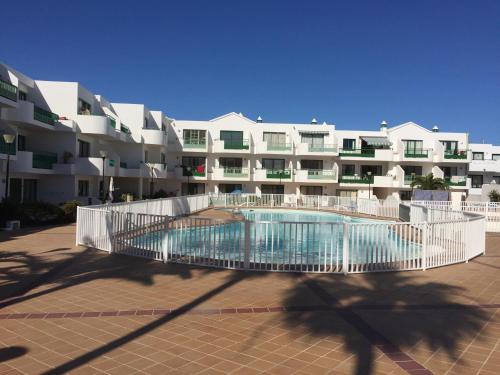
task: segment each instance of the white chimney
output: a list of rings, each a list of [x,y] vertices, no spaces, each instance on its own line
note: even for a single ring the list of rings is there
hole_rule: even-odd
[[[257,123],[262,123],[263,121],[264,120],[260,117],[262,116],[258,116],[257,121]]]
[[[388,129],[387,128],[387,122],[384,120],[383,120],[380,125],[380,130]]]
[[[433,132],[439,132],[439,130],[438,126],[434,125],[436,126],[433,126],[432,131]]]
[[[317,124],[317,122],[316,118],[314,118],[311,120],[311,124]]]

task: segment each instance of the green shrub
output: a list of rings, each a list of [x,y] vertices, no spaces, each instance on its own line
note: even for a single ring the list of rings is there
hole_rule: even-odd
[[[19,218],[21,221],[21,225],[36,225],[55,224],[59,223],[64,222],[65,217],[64,212],[61,208],[55,205],[49,203],[41,202],[35,202],[31,203],[24,203],[19,205]]]
[[[62,206],[62,210],[67,221],[72,222],[76,221],[77,211],[77,207],[81,205],[81,202],[80,202],[76,200],[72,200],[67,202]]]
[[[168,195],[165,190],[161,189],[154,193],[152,197],[153,199],[164,198],[168,197]]]
[[[496,190],[492,190],[488,195],[490,199],[491,202],[500,202],[500,192],[499,194]]]

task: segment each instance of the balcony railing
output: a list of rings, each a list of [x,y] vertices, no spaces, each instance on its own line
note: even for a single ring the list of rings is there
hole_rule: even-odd
[[[406,158],[427,158],[429,154],[429,150],[425,149],[415,149],[409,150],[405,149],[404,156]]]
[[[444,158],[447,159],[467,159],[467,150],[445,150],[444,153]]]
[[[291,177],[291,172],[289,169],[277,170],[271,169],[267,169],[266,172],[266,177],[272,179],[290,179]]]
[[[128,135],[132,134],[131,133],[130,129],[126,126],[124,124],[120,123],[120,131]]]
[[[127,169],[127,163],[125,162],[120,162],[120,168]]]
[[[250,149],[249,148],[249,143],[248,139],[242,139],[244,140],[234,141],[228,141],[224,140],[224,149],[246,150]]]
[[[12,155],[16,155],[16,151],[17,147],[16,146],[16,142],[14,142],[10,144],[5,143],[3,137],[0,137],[0,154],[5,154],[5,155],[9,154]]]
[[[422,176],[416,175],[405,175],[404,178],[404,185],[411,185],[413,181]]]
[[[465,176],[453,176],[451,177],[445,177],[445,181],[447,182],[449,186],[466,186],[467,181],[467,177]]]
[[[34,110],[33,114],[34,120],[36,120],[45,123],[49,125],[54,125],[56,121],[58,121],[59,117],[58,115],[49,111],[48,111],[36,106],[34,106]]]
[[[248,168],[234,167],[224,167],[224,171],[223,173],[224,177],[248,177]]]
[[[292,149],[292,144],[290,143],[267,143],[267,151],[291,151]]]
[[[0,96],[1,96],[13,101],[17,101],[17,87],[13,85],[12,84],[2,80],[0,80]]]
[[[197,167],[184,167],[182,168],[183,172],[183,176],[189,177],[193,176],[198,177],[204,177],[206,176],[205,167],[203,167],[203,170],[197,170]]]
[[[336,175],[335,171],[331,170],[317,170],[309,169],[308,172],[308,179],[323,179],[327,180],[331,179],[335,179]]]
[[[190,149],[198,148],[202,149],[206,147],[206,140],[204,139],[191,139],[187,138],[189,139],[184,139],[183,147],[186,148],[192,148]]]
[[[57,164],[57,155],[56,153],[40,151],[33,151],[32,167],[34,168],[45,169],[52,169],[53,164]]]
[[[308,147],[308,151],[311,152],[337,152],[337,145],[333,144],[309,144]]]
[[[109,120],[109,122],[112,128],[113,127],[115,130],[116,128],[116,121],[113,117],[109,116],[107,116]]]
[[[347,183],[366,184],[373,184],[373,176],[366,176],[348,175],[345,175],[341,176],[340,181],[342,183]]]
[[[362,157],[375,157],[375,149],[341,149],[339,153],[339,156]]]

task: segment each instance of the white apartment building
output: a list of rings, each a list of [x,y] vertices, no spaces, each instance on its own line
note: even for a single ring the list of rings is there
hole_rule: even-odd
[[[449,180],[452,199],[463,200],[471,184],[467,177],[467,165],[471,160],[467,133],[440,133],[436,127],[431,131],[411,122],[390,128],[383,123],[377,131],[354,131],[336,130],[334,125],[324,123],[320,126],[314,121],[310,124],[267,123],[258,118],[255,122],[238,113],[230,113],[208,121],[173,121],[169,130],[169,153],[168,168],[176,184],[174,192],[180,194],[209,192],[224,193],[239,191],[246,193],[267,194],[271,193],[284,194],[330,195],[386,198],[393,195],[408,200],[411,195],[411,181],[417,176],[431,174]]]
[[[386,198],[393,195],[408,200],[411,195],[411,182],[415,177],[430,173],[449,180],[452,199],[463,200],[470,186],[467,167],[472,157],[466,133],[447,133],[426,129],[412,122],[390,127],[384,123],[374,131],[357,131],[337,130],[335,125],[313,121],[309,124],[268,123],[259,118],[254,121],[240,114],[231,113],[206,121],[171,120],[160,111],[152,111],[142,104],[111,103],[103,97],[92,93],[77,82],[58,82],[34,80],[0,63],[0,134],[14,134],[16,141],[9,147],[0,136],[0,198],[5,194],[7,152],[10,154],[9,196],[19,201],[38,200],[59,203],[72,199],[95,203],[99,202],[103,188],[102,180],[105,175],[104,191],[108,190],[112,176],[115,197],[129,192],[138,197],[147,196],[161,189],[175,195],[194,194],[206,192],[223,193],[237,192],[263,194],[282,194],[329,195]]]
[[[77,199],[85,203],[98,203],[101,196],[103,173],[105,177],[105,191],[109,190],[110,177],[113,177],[114,194],[132,193],[139,197],[161,187],[166,189],[166,146],[167,142],[166,131],[171,121],[160,111],[151,111],[142,104],[129,104],[111,103],[101,96],[95,95],[77,82],[55,82],[34,80],[0,63],[0,134],[15,134],[15,142],[8,146],[0,136],[0,176],[0,198],[5,195],[7,150],[10,154],[9,197],[19,201],[31,201],[38,200],[56,203]]]
[[[469,168],[468,176],[471,181],[471,187],[469,191],[469,200],[488,200],[487,196],[490,190],[496,189],[500,193],[500,185],[496,186],[490,186],[494,184],[500,184],[500,146],[495,146],[491,144],[477,144],[471,143],[470,147],[472,155],[472,159]]]

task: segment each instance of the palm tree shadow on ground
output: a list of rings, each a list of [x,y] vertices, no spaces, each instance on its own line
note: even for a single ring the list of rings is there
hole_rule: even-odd
[[[285,312],[285,325],[290,329],[302,329],[317,337],[340,337],[344,344],[346,350],[355,355],[355,374],[370,374],[374,372],[374,361],[377,354],[375,347],[407,350],[418,344],[424,344],[429,351],[443,350],[451,360],[458,360],[460,344],[464,341],[470,341],[488,320],[489,316],[485,310],[455,303],[452,298],[462,292],[463,288],[437,282],[419,282],[415,273],[374,273],[347,277],[337,275],[303,276],[298,278],[298,283],[294,288],[289,290],[283,301],[283,306],[295,306],[313,292],[325,305],[326,309],[292,309]]]

